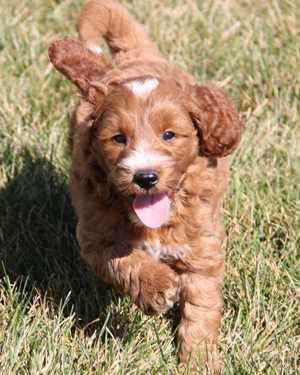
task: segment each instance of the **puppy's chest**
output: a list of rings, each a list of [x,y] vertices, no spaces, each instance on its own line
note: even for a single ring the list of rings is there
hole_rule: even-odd
[[[154,240],[146,240],[141,243],[142,249],[154,258],[158,260],[167,261],[177,261],[181,260],[185,257],[187,253],[191,251],[191,247],[186,243],[181,243],[175,244],[169,243],[171,244],[164,243],[158,239]]]

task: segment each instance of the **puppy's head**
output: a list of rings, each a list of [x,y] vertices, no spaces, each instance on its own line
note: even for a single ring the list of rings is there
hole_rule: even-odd
[[[194,162],[198,155],[217,157],[222,157],[233,151],[239,141],[242,127],[241,123],[230,101],[220,89],[207,86],[179,86],[175,80],[166,80],[157,77],[143,76],[132,78],[104,88],[101,82],[108,65],[85,49],[77,42],[72,42],[76,48],[63,48],[57,43],[50,48],[50,59],[59,70],[78,86],[85,98],[94,105],[93,123],[90,128],[91,150],[97,163],[105,173],[109,182],[126,204],[133,222],[152,228],[160,227],[168,222],[172,206],[172,201],[190,164]],[[77,57],[79,51],[82,58],[74,58],[74,50]]]

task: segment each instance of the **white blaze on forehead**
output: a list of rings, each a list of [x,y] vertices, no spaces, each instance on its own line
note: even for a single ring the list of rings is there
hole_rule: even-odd
[[[161,166],[166,162],[170,162],[170,158],[154,150],[151,150],[150,146],[146,142],[142,141],[136,146],[136,148],[131,151],[127,157],[120,162],[120,166],[135,172],[142,169],[146,169],[153,168]]]
[[[135,80],[125,83],[125,86],[137,96],[143,97],[148,95],[158,86],[159,82],[156,78],[151,78],[144,81],[140,80]]]

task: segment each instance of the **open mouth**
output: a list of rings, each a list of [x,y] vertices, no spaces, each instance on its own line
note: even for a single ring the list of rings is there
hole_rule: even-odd
[[[153,229],[160,227],[168,221],[170,214],[170,199],[166,193],[148,193],[144,194],[136,195],[133,202],[133,207],[134,211],[143,224],[148,227]]]

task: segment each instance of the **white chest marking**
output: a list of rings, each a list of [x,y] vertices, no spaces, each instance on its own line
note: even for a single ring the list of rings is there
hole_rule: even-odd
[[[159,259],[164,260],[179,260],[184,258],[185,254],[191,250],[190,246],[186,244],[176,245],[177,246],[168,245],[164,245],[159,242],[161,241],[156,241],[154,242],[144,242],[143,245],[143,249],[150,255],[156,259],[159,260]]]
[[[86,47],[88,48],[88,49],[98,55],[101,55],[102,54],[102,50],[100,46],[94,45],[90,45]]]
[[[149,95],[154,89],[158,86],[159,82],[156,78],[152,78],[144,81],[136,80],[135,80],[125,83],[125,86],[137,96],[142,97]]]

